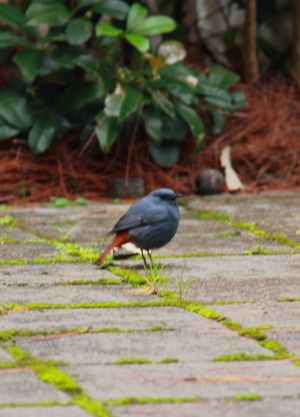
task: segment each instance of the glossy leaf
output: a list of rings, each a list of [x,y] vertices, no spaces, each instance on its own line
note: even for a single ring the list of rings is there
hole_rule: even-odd
[[[114,117],[108,117],[103,114],[103,112],[101,112],[101,114],[97,116],[97,119],[100,119],[98,126],[95,131],[98,139],[101,150],[106,154],[109,150],[111,146],[115,141],[117,139],[118,133],[117,119]]]
[[[77,4],[75,9],[76,11],[86,7],[91,6],[100,2],[102,0],[77,0]]]
[[[14,56],[13,60],[27,79],[31,82],[33,81],[39,72],[42,66],[43,60],[43,52],[39,50],[35,49],[25,49]]]
[[[0,89],[0,116],[5,120],[11,125],[19,129],[24,130],[28,129],[32,122],[32,117],[30,109],[24,97],[19,95],[13,91],[4,89]]]
[[[0,141],[3,140],[10,138],[18,134],[19,132],[19,130],[9,125],[1,118],[0,119]]]
[[[70,18],[70,13],[66,7],[59,3],[50,2],[50,4],[44,3],[32,2],[27,9],[25,13],[26,23],[27,26],[38,26],[42,24],[50,26],[50,27],[61,26],[67,23]]]
[[[123,31],[106,22],[102,22],[96,25],[96,36],[117,36],[121,34],[122,32]]]
[[[148,140],[148,149],[151,156],[157,164],[161,165],[163,167],[170,167],[176,163],[179,157],[180,150],[178,145],[176,144],[170,143],[166,143],[158,144],[152,140]]]
[[[134,27],[134,33],[146,36],[159,34],[166,33],[173,31],[176,27],[177,26],[175,21],[171,18],[167,16],[150,16],[139,23],[139,25]]]
[[[108,95],[105,100],[105,105],[104,112],[106,116],[111,116],[119,118],[121,110],[123,101],[124,99],[124,93],[120,88],[119,86],[118,86],[115,93]]]
[[[13,6],[9,4],[3,3],[1,1],[0,6],[0,20],[2,20],[14,27],[19,28],[24,24],[25,20],[24,16],[18,9]]]
[[[79,48],[71,45],[65,44],[61,45],[58,45],[53,52],[51,57],[53,61],[62,66],[68,69],[73,69],[76,65],[76,61],[81,54],[82,54],[82,50]]]
[[[240,77],[235,73],[219,65],[213,65],[210,70],[209,79],[209,83],[223,89],[227,89],[234,84],[239,81]]]
[[[119,116],[119,121],[123,121],[126,118],[131,114],[137,110],[141,100],[142,95],[141,93],[141,89],[135,86],[129,85],[124,85],[126,84],[122,85],[122,89],[124,93],[124,99],[123,99],[121,108]]]
[[[74,61],[78,66],[82,68],[88,72],[93,72],[93,73],[97,72],[99,64],[98,60],[97,59],[94,55],[90,54],[86,53],[88,54],[83,54],[78,56]]]
[[[68,23],[66,27],[65,34],[67,39],[70,44],[79,45],[83,44],[84,43],[91,37],[93,28],[92,24],[88,19],[82,18],[75,18]]]
[[[48,149],[54,137],[55,132],[55,128],[50,116],[42,115],[35,120],[29,134],[28,140],[28,144],[33,154],[39,154],[43,152]]]
[[[160,144],[162,141],[162,118],[161,114],[158,110],[151,106],[147,107],[149,108],[144,108],[143,113],[143,117],[145,129],[147,133],[156,143]]]
[[[29,41],[14,34],[8,31],[0,31],[0,48],[12,47],[19,46],[30,46],[31,44]]]
[[[134,3],[130,8],[127,17],[127,21],[126,30],[129,34],[129,32],[134,32],[135,27],[136,27],[140,26],[148,14],[148,10],[144,7],[138,3]]]
[[[173,104],[162,92],[158,91],[150,90],[151,95],[153,100],[161,109],[164,113],[168,114],[171,118],[175,118],[176,116],[175,110]]]
[[[158,58],[162,61],[167,65],[171,65],[181,61],[185,58],[187,53],[185,48],[183,44],[177,41],[173,40],[167,40],[169,41],[162,42],[159,47],[157,53]]]
[[[129,8],[128,4],[121,0],[101,0],[103,1],[99,2],[89,9],[92,11],[104,14],[112,17],[116,19],[121,20],[125,19],[126,15],[127,15]]]
[[[93,101],[99,99],[103,99],[104,95],[103,91],[100,87],[99,83],[95,82],[90,82],[81,80],[79,81],[68,85],[66,89],[63,91],[59,97],[57,105],[57,109],[61,114],[66,115],[74,111],[85,104]]]
[[[177,111],[188,124],[195,139],[196,145],[196,150],[200,150],[202,148],[204,144],[204,140],[205,132],[204,127],[202,121],[194,109],[178,101],[175,105],[175,107]]]
[[[125,37],[129,43],[130,43],[137,49],[142,53],[144,53],[148,51],[150,47],[150,43],[149,39],[137,34],[126,34]]]
[[[162,131],[162,135],[163,139],[175,141],[180,141],[182,140],[186,137],[188,130],[189,127],[185,120],[180,116],[178,114],[175,119],[171,119],[168,115],[164,115],[163,120]]]
[[[247,106],[247,103],[245,95],[243,91],[239,90],[234,90],[236,91],[232,92],[232,98],[233,102],[234,110],[241,108],[243,108]]]

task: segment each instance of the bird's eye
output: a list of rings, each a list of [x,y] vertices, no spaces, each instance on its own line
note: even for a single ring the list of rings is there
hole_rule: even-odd
[[[159,197],[163,200],[165,200],[165,196],[162,195]]]

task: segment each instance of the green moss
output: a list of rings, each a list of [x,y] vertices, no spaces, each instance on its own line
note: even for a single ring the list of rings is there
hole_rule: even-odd
[[[145,285],[146,281],[145,278],[138,273],[134,270],[130,269],[125,269],[118,267],[108,267],[108,270],[115,275],[122,277],[126,282],[133,286],[138,286]]]
[[[267,339],[268,336],[261,332],[261,328],[254,327],[252,328],[247,328],[238,330],[238,334],[241,336],[248,338],[254,339],[258,341],[262,341],[266,339]]]
[[[261,229],[257,227],[256,223],[243,222],[239,222],[233,221],[231,217],[225,214],[212,212],[203,212],[199,211],[195,217],[197,219],[212,219],[221,221],[226,224],[230,226],[236,227],[240,229],[249,230],[257,236],[262,237],[268,240],[275,241],[278,243],[295,248],[295,249],[300,250],[300,244],[291,239],[288,238],[285,234],[281,233],[271,233]],[[266,250],[264,251],[260,251],[259,254],[269,254],[270,252]]]
[[[96,417],[113,417],[111,413],[108,411],[100,401],[95,400],[91,398],[86,394],[82,394],[74,397],[73,400],[74,403],[85,410],[90,414]]]
[[[217,232],[213,233],[213,235],[214,237],[222,239],[227,238],[231,238],[239,236],[241,234],[237,231],[227,231],[229,232],[219,233],[215,233]]]
[[[223,317],[221,317],[220,323],[225,326],[230,330],[238,332],[242,330],[243,329],[240,323],[233,321],[229,319],[227,319]]]
[[[0,217],[0,225],[16,227],[18,226],[18,224],[17,220],[13,217],[9,215],[5,215]]]
[[[253,361],[268,360],[272,360],[279,359],[271,355],[258,354],[252,355],[242,352],[240,353],[236,353],[225,355],[218,356],[213,359],[213,362],[227,362],[246,361]]]
[[[0,245],[9,244],[19,244],[20,242],[19,240],[6,238],[7,237],[2,237],[4,238],[0,238]]]
[[[138,364],[157,364],[176,363],[180,361],[178,359],[170,358],[166,358],[159,360],[150,360],[146,358],[136,358],[133,357],[129,358],[121,358],[112,363],[118,365]]]
[[[82,394],[83,390],[81,386],[79,386],[75,380],[70,376],[61,370],[55,367],[49,366],[40,366],[34,370],[36,374],[41,380],[54,386],[59,390],[63,391],[68,394],[75,395]]]
[[[17,346],[11,346],[6,349],[7,352],[12,356],[13,356],[16,361],[17,362],[14,362],[12,367],[14,368],[18,366],[19,367],[29,367],[34,369],[35,371],[41,367],[50,367],[67,365],[67,364],[63,362],[59,362],[51,360],[46,360],[48,361],[38,359],[33,357],[27,352],[25,351],[21,348]]]
[[[125,397],[115,400],[111,400],[105,401],[105,404],[113,406],[122,406],[140,404],[165,404],[169,403],[173,404],[184,403],[195,403],[199,402],[199,399],[195,398],[158,398],[144,397],[140,398],[134,397]]]
[[[36,332],[34,331],[28,330],[10,329],[11,330],[1,331],[0,332],[0,342],[4,342],[8,341],[17,336],[31,336],[36,334]]]
[[[100,278],[102,279],[92,280],[87,280],[81,279],[83,280],[68,281],[60,282],[56,282],[52,285],[58,286],[71,285],[116,285],[121,285],[122,283],[122,281],[118,279],[106,278]]]
[[[28,402],[8,403],[0,403],[0,409],[2,408],[6,408],[35,407],[45,407],[62,406],[66,406],[74,404],[72,400],[67,400],[65,401],[50,401],[32,402]]]
[[[28,260],[22,259],[17,259],[19,260],[14,259],[12,260],[0,260],[0,265],[21,265],[28,264],[29,262]]]
[[[149,332],[156,331],[161,331],[172,330],[176,330],[172,328],[165,328],[161,326],[154,326],[144,329]]]
[[[279,302],[298,302],[300,301],[300,297],[296,297],[298,298],[282,298],[275,301]]]
[[[59,225],[57,226],[64,225],[74,225],[79,223],[78,221],[72,220],[67,220],[63,221],[57,221],[51,224],[55,225]]]
[[[253,393],[249,394],[240,394],[233,397],[232,400],[236,402],[245,401],[260,401],[264,398],[263,397],[257,394]]]
[[[269,340],[263,340],[259,342],[259,345],[263,347],[272,351],[277,358],[287,358],[292,356],[288,350],[277,341],[275,340],[271,340],[267,339]]]

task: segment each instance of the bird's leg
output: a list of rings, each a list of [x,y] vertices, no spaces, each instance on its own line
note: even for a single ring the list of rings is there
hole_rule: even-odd
[[[146,269],[148,269],[147,263],[144,255],[143,249],[141,249],[141,252],[144,263]]]
[[[148,255],[150,260],[151,266],[153,266],[153,259],[151,254],[149,250],[147,250]]]

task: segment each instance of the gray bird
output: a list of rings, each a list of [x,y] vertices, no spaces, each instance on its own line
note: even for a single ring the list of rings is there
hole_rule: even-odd
[[[166,188],[161,188],[152,192],[131,206],[125,215],[118,221],[110,232],[105,236],[115,235],[114,241],[105,249],[99,258],[96,263],[100,264],[106,256],[113,248],[122,246],[129,241],[141,249],[144,263],[147,266],[143,251],[146,250],[151,260],[149,251],[153,249],[157,249],[166,245],[174,236],[178,227],[180,218],[180,214],[176,199],[182,195],[176,194],[172,189]]]

